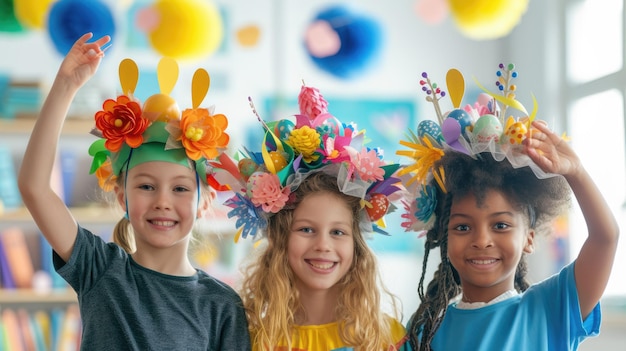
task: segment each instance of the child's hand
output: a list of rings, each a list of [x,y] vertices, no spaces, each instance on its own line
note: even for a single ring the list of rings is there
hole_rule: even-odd
[[[101,60],[104,55],[102,47],[110,41],[110,36],[106,35],[91,43],[86,42],[93,37],[93,33],[86,33],[77,40],[67,54],[60,67],[58,72],[57,77],[61,77],[78,86],[82,86],[96,71]]]
[[[531,137],[526,139],[524,143],[527,155],[544,171],[550,173],[565,175],[575,174],[581,168],[581,163],[578,157],[572,148],[568,145],[566,141],[551,131],[543,121],[533,121]]]

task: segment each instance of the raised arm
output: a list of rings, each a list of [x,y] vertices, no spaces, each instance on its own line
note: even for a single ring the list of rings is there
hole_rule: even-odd
[[[101,47],[110,41],[110,36],[105,36],[92,43],[86,42],[93,37],[91,33],[87,33],[77,40],[64,59],[58,71],[55,79],[38,117],[28,143],[18,176],[18,185],[25,205],[28,209],[39,228],[52,247],[66,262],[69,258],[76,238],[77,225],[72,215],[60,197],[56,195],[51,186],[50,180],[63,123],[72,101],[77,92],[95,73],[104,54]]]
[[[527,153],[538,165],[548,172],[562,174],[568,182],[576,198],[584,216],[588,230],[588,236],[583,245],[576,260],[575,269],[575,276],[581,312],[584,319],[589,314],[603,295],[612,269],[618,241],[619,227],[603,196],[571,147],[557,135],[550,131],[546,125],[540,122],[533,122],[534,131],[531,138],[527,144]]]

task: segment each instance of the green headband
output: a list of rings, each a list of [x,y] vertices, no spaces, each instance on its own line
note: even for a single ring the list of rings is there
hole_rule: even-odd
[[[144,142],[138,148],[132,148],[125,143],[119,152],[111,154],[113,174],[117,176],[125,169],[128,162],[128,170],[140,164],[148,162],[157,161],[167,162],[181,165],[191,169],[195,169],[201,179],[206,183],[206,172],[205,157],[195,161],[188,158],[184,148],[167,148],[167,141],[170,135],[166,129],[167,123],[158,121],[152,123],[143,134]]]

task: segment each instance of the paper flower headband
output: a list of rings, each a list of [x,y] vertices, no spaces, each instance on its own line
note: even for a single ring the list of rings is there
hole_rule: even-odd
[[[138,69],[136,63],[129,59],[123,60],[119,66],[120,81],[123,93],[115,99],[107,99],[103,104],[103,109],[95,114],[96,128],[91,132],[99,137],[89,148],[89,153],[93,158],[90,173],[95,173],[98,178],[100,186],[106,191],[111,191],[115,180],[123,169],[127,170],[141,163],[152,161],[163,161],[180,164],[196,170],[201,180],[216,188],[220,187],[211,174],[207,174],[207,161],[218,157],[229,142],[229,135],[224,132],[229,122],[224,114],[213,114],[214,106],[209,109],[199,107],[210,87],[210,77],[204,69],[196,70],[192,82],[192,107],[181,112],[176,102],[169,94],[173,89],[178,77],[178,64],[171,58],[162,58],[158,65],[157,72],[161,92],[150,96],[142,105],[133,95],[138,79]]]
[[[290,195],[311,172],[322,171],[337,177],[338,186],[344,194],[361,198],[364,211],[361,223],[364,232],[377,232],[386,235],[383,216],[395,209],[390,196],[400,190],[400,179],[394,176],[399,168],[399,164],[385,164],[381,149],[365,147],[365,131],[357,129],[355,124],[345,124],[327,111],[327,102],[316,88],[308,87],[303,85],[298,98],[300,114],[295,115],[295,123],[288,118],[266,124],[258,115],[251,101],[251,105],[255,114],[265,130],[265,136],[260,151],[242,151],[236,167],[231,167],[231,174],[235,175],[238,184],[232,187],[235,192],[234,196],[224,203],[232,209],[227,216],[237,218],[236,224],[238,231],[235,240],[249,236],[255,237],[258,231],[266,228],[268,218],[290,204]]]
[[[402,224],[406,231],[425,231],[431,229],[435,222],[436,195],[438,191],[446,192],[444,170],[436,167],[437,161],[447,152],[462,152],[476,158],[483,152],[490,152],[498,162],[506,158],[515,168],[529,166],[538,178],[546,178],[554,175],[545,173],[526,155],[521,152],[522,143],[531,133],[530,124],[535,117],[537,110],[537,104],[533,95],[533,111],[529,114],[521,103],[515,99],[516,86],[512,82],[518,75],[513,64],[504,65],[500,64],[496,74],[498,78],[496,82],[499,93],[492,93],[476,82],[483,91],[473,105],[460,106],[464,94],[465,84],[462,74],[457,69],[449,69],[446,78],[447,88],[454,108],[443,115],[438,101],[447,94],[423,72],[420,84],[428,102],[433,103],[439,123],[432,120],[422,120],[418,125],[416,134],[411,130],[408,135],[409,141],[400,140],[400,144],[411,150],[399,150],[395,154],[412,158],[415,162],[399,171],[398,176],[410,176],[406,184],[414,194],[412,201],[404,204],[405,213],[401,216],[405,220]],[[512,108],[521,112],[522,117],[506,116],[507,108]]]

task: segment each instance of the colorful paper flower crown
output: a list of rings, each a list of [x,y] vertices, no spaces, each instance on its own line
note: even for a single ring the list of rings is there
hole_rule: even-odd
[[[215,188],[221,188],[211,173],[207,174],[207,161],[218,157],[227,146],[229,141],[229,135],[224,132],[229,122],[224,114],[213,114],[214,106],[209,109],[199,107],[210,87],[210,77],[204,69],[197,69],[192,79],[192,107],[181,112],[176,101],[168,95],[173,89],[178,78],[179,68],[175,60],[168,58],[162,58],[157,67],[157,74],[161,92],[151,96],[141,105],[140,101],[133,96],[138,80],[139,71],[135,62],[130,59],[122,60],[119,66],[119,75],[123,94],[114,99],[107,99],[103,104],[103,109],[95,114],[96,128],[91,132],[100,138],[90,145],[89,153],[93,158],[90,173],[95,173],[98,178],[100,187],[107,191],[112,190],[116,179],[122,170],[127,170],[141,163],[152,161],[162,161],[180,164],[196,170],[200,179]]]
[[[361,218],[361,227],[365,233],[375,232],[387,235],[384,229],[384,216],[395,209],[393,194],[401,190],[400,179],[394,176],[399,168],[399,164],[384,164],[382,149],[365,147],[365,130],[358,130],[354,123],[345,124],[328,112],[326,101],[317,89],[303,85],[298,98],[300,114],[295,115],[295,123],[288,118],[266,124],[259,116],[250,100],[251,107],[264,128],[265,134],[260,151],[240,150],[237,166],[230,168],[238,183],[231,187],[236,194],[224,203],[233,209],[227,214],[230,218],[235,217],[238,230],[235,240],[249,236],[255,237],[258,231],[266,228],[269,217],[285,208],[289,208],[291,200],[290,195],[306,177],[314,172],[322,171],[337,177],[337,182],[341,193],[361,198],[364,212]]]
[[[536,116],[537,104],[533,95],[533,111],[529,114],[521,103],[515,99],[516,86],[512,81],[518,75],[513,64],[500,64],[496,74],[498,78],[496,83],[499,93],[492,93],[477,82],[475,83],[486,93],[481,93],[474,104],[460,107],[465,87],[463,75],[457,69],[449,69],[445,80],[454,109],[443,114],[438,101],[447,95],[437,84],[432,82],[426,72],[422,73],[420,84],[426,95],[426,100],[434,105],[438,121],[422,120],[417,126],[417,134],[410,129],[408,137],[409,141],[400,140],[400,144],[411,150],[399,150],[395,154],[412,158],[416,162],[398,171],[399,176],[407,177],[406,186],[414,195],[411,202],[404,202],[403,226],[406,231],[426,231],[432,228],[436,219],[434,213],[436,206],[437,192],[446,192],[444,170],[440,167],[436,167],[436,163],[448,152],[461,152],[476,158],[483,152],[490,152],[497,161],[507,160],[516,168],[529,166],[538,178],[546,178],[555,175],[544,172],[526,155],[522,152],[522,142],[531,134],[530,124]],[[520,112],[521,116],[506,115],[508,107]]]

